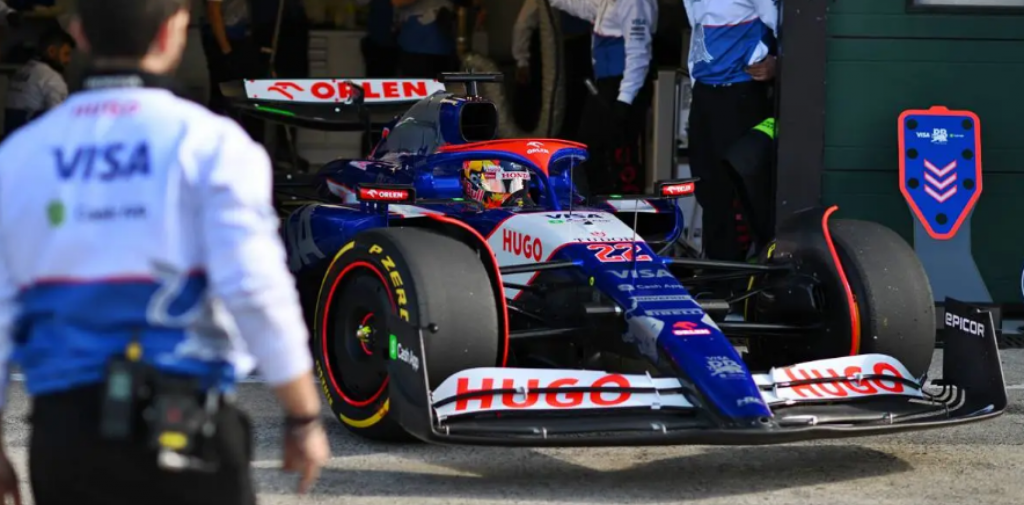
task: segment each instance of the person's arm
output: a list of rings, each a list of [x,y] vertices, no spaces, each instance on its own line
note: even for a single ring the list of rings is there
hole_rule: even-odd
[[[293,277],[286,267],[285,251],[278,232],[279,221],[272,205],[272,170],[270,160],[262,146],[252,141],[238,125],[224,120],[225,127],[216,142],[216,155],[207,161],[199,181],[205,264],[213,294],[222,301],[232,316],[249,351],[257,359],[259,372],[275,393],[288,415],[299,417],[319,416],[321,404],[312,373],[312,360],[308,346],[309,338]]]
[[[571,15],[591,23],[595,22],[600,5],[602,0],[551,0],[551,7],[561,10]]]
[[[653,33],[657,6],[654,0],[620,0],[614,8],[618,9],[625,41],[625,66],[617,100],[627,104],[631,104],[642,87],[649,72],[652,54]]]
[[[223,54],[229,54],[232,50],[230,41],[227,35],[227,30],[223,15],[223,0],[206,0],[206,10],[207,20],[210,26],[213,35],[220,49]]]
[[[537,28],[539,22],[538,13],[538,8],[536,0],[525,0],[523,3],[515,24],[513,28],[512,41],[512,54],[517,64],[517,66],[521,68],[529,66],[530,54],[530,43],[534,32]]]
[[[756,81],[769,81],[774,79],[776,70],[776,57],[771,54],[772,49],[763,39],[758,44],[751,56],[749,65],[746,70]],[[750,0],[757,16],[768,28],[772,30],[773,36],[777,37],[778,15],[778,6],[775,0]]]
[[[769,28],[772,30],[774,36],[778,38],[778,23],[779,11],[778,0],[752,0],[755,11],[760,20]]]

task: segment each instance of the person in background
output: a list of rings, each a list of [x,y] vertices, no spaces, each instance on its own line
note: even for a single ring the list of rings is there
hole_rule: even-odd
[[[210,87],[210,102],[209,107],[214,113],[224,114],[228,112],[226,102],[220,90],[220,83],[247,78],[262,77],[259,67],[259,53],[252,37],[251,15],[248,0],[204,0],[206,17],[202,32],[203,49],[207,59]]]
[[[399,28],[398,42],[400,49],[398,64],[399,73],[402,77],[435,79],[439,73],[457,71],[459,67],[455,41],[455,10],[452,0],[391,0],[398,18]]]
[[[397,76],[397,64],[400,54],[395,31],[395,10],[391,0],[359,0],[361,5],[369,4],[367,35],[361,40],[361,49],[366,68],[366,76],[370,78],[387,78]]]
[[[747,253],[738,238],[736,212],[737,193],[733,178],[724,164],[724,159],[730,147],[748,132],[772,114],[769,86],[775,75],[776,58],[770,53],[777,33],[778,13],[777,0],[738,0],[723,2],[683,0],[692,30],[688,64],[693,85],[692,102],[689,119],[690,166],[693,175],[701,179],[696,186],[696,197],[703,210],[703,239],[705,254],[710,260],[743,261]]]
[[[70,62],[75,43],[72,37],[56,25],[39,39],[35,56],[25,64],[10,78],[4,115],[4,136],[8,136],[16,130],[42,114],[64,102],[68,95],[68,87],[63,75],[65,68]]]
[[[591,26],[588,22],[558,10],[560,20],[563,49],[563,80],[566,84],[566,107],[562,131],[557,135],[561,138],[574,140],[578,129],[579,120],[587,94],[585,82],[591,68],[589,62]],[[540,11],[538,7],[538,0],[524,0],[513,29],[512,53],[517,65],[516,80],[527,95],[540,95],[542,91],[538,70],[541,66],[532,55],[540,45],[538,36]],[[539,106],[539,97],[535,100],[526,100],[531,103],[536,102]]]
[[[658,5],[656,0],[552,0],[552,5],[577,17],[593,22],[592,61],[596,92],[588,97],[580,122],[578,140],[588,145],[589,158],[586,164],[586,192],[592,196],[612,193],[639,192],[640,188],[636,187],[638,147],[652,99],[653,76],[650,72],[653,38],[657,25]]]

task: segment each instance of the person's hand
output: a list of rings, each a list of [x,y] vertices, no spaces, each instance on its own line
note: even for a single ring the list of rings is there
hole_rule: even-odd
[[[330,446],[321,422],[317,420],[297,428],[286,429],[283,451],[283,470],[287,472],[296,472],[300,474],[298,489],[298,494],[305,494],[319,477],[320,470],[330,457]]]
[[[775,78],[776,62],[776,56],[769,55],[763,60],[746,68],[746,72],[753,77],[754,80],[759,81],[769,81]]]
[[[518,66],[516,72],[516,79],[519,84],[524,85],[528,84],[530,82],[531,76],[530,68],[527,66]]]
[[[11,503],[15,505],[21,505],[21,501],[18,476],[13,466],[4,452],[0,451],[0,499],[4,504]]]

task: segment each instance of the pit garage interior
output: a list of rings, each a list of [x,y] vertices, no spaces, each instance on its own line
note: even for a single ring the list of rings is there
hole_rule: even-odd
[[[875,221],[890,226],[915,246],[915,219],[900,191],[897,125],[901,111],[939,106],[975,112],[981,120],[984,190],[969,218],[969,235],[961,242],[976,266],[953,261],[928,265],[930,277],[942,270],[966,270],[981,283],[967,301],[995,306],[996,321],[1002,320],[1002,344],[1023,347],[1024,229],[1018,219],[1024,212],[1024,150],[1017,121],[1024,112],[1024,103],[1017,99],[1024,76],[1024,0],[781,0],[780,62],[775,94],[777,102],[776,221],[806,206],[839,204],[842,217]],[[645,160],[647,188],[656,180],[688,176],[686,121],[690,89],[685,63],[690,31],[681,0],[660,0],[655,95],[647,135]],[[365,73],[359,44],[364,35],[356,0],[304,0],[314,28],[310,34],[310,77],[363,77]],[[466,32],[467,49],[494,61],[512,83],[515,66],[511,52],[511,29],[523,0],[482,0],[488,15],[479,30]],[[298,153],[313,164],[361,155],[361,134],[300,130],[294,142]],[[203,10],[203,0],[194,0],[189,44],[178,76],[194,100],[205,103],[208,95],[206,61],[200,44],[199,25]],[[28,16],[28,24],[54,17],[65,27],[75,0],[44,1]],[[0,63],[0,101],[5,98],[7,77],[17,67]],[[692,198],[680,201],[689,220],[699,222],[700,212]],[[85,62],[77,54],[66,75],[72,83]],[[19,40],[5,32],[0,49],[5,55]],[[699,229],[690,229],[684,237],[699,247]],[[936,290],[937,303],[944,295]]]

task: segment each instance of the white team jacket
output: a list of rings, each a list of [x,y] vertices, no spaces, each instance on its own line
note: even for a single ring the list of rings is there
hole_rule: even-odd
[[[0,147],[0,364],[0,377],[6,378],[12,348],[30,394],[45,394],[101,381],[108,357],[122,352],[134,334],[143,346],[143,359],[164,370],[201,375],[220,369],[230,382],[246,375],[257,365],[268,384],[281,384],[311,371],[308,336],[292,276],[288,270],[271,199],[272,169],[264,149],[252,141],[236,123],[161,89],[129,87],[83,91],[13,134]]]
[[[658,20],[658,6],[656,0],[552,0],[552,6],[594,24],[592,55],[595,77],[599,79],[604,77],[623,76],[617,100],[631,104],[642,87],[650,69],[653,39]]]
[[[683,0],[692,29],[691,41],[688,62],[691,78],[696,82],[719,85],[749,81],[753,78],[745,71],[746,67],[761,61],[770,53],[765,39],[777,36],[778,18],[778,0]]]

